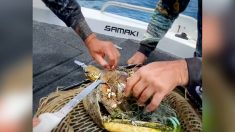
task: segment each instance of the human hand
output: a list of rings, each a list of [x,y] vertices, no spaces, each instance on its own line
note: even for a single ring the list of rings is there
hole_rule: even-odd
[[[33,118],[32,124],[34,128],[35,127],[40,123],[40,119],[38,118]]]
[[[116,49],[112,42],[106,41],[102,41],[96,38],[95,34],[91,34],[85,41],[87,47],[91,56],[102,66],[108,69],[113,69],[117,66],[119,61],[120,55],[119,51]],[[108,59],[108,63],[105,59],[106,56]]]
[[[147,58],[144,54],[138,51],[126,62],[129,64],[143,64],[144,62]]]
[[[152,99],[150,103],[146,108],[147,112],[150,112],[156,109],[159,105],[162,99],[168,94],[177,86],[183,86],[187,84],[188,82],[188,75],[187,64],[185,60],[179,60],[175,61],[172,61],[154,62],[142,67],[136,72],[134,73],[132,77],[128,78],[126,87],[124,91],[126,96],[128,96],[131,94],[137,98],[140,105],[143,105],[148,99],[152,97]]]
[[[4,110],[6,110],[6,106],[3,101],[3,100],[0,99],[0,132],[23,132],[24,130],[24,128],[22,124],[22,121],[17,120],[13,118],[12,117],[12,116],[7,113],[8,112]]]
[[[12,121],[8,120],[3,120],[5,121],[0,120],[0,132],[24,132],[24,128],[25,130],[24,125],[23,123],[22,125],[22,122],[15,121],[11,120]]]

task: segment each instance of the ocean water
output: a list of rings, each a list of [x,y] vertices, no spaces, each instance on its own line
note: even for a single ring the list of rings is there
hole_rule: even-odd
[[[125,16],[131,18],[132,18],[146,22],[149,22],[151,18],[152,13],[145,13],[137,11],[126,9],[118,7],[113,7],[111,6],[105,11],[109,12],[123,16]],[[160,0],[111,0],[120,2],[127,3],[140,6],[151,8],[155,8],[157,3]],[[84,7],[100,10],[102,6],[105,2],[112,1],[110,0],[77,0],[80,5]],[[190,2],[188,6],[184,12],[182,13],[184,14],[193,17],[197,19],[198,4],[198,0],[190,0]]]

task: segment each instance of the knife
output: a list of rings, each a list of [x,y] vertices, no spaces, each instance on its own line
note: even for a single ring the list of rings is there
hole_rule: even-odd
[[[83,85],[81,84],[86,84],[91,82],[91,81],[87,79],[80,82],[77,82],[64,87],[59,87],[58,90],[61,91],[65,91],[73,89],[78,87],[79,86]]]
[[[77,60],[75,60],[74,63],[80,66],[85,70],[85,68],[88,66],[86,64],[81,62]]]
[[[92,92],[92,90],[96,88],[99,84],[103,83],[102,80],[97,80],[83,90],[70,101],[62,108],[58,111],[53,113],[45,113],[41,114],[38,118],[39,118],[40,122],[37,126],[33,128],[33,132],[51,132],[61,121],[76,105],[90,93]]]
[[[91,81],[87,79],[85,80],[84,80],[80,82],[72,84],[68,86],[59,88],[60,91],[64,91],[69,90],[80,85],[85,83],[89,83]],[[74,60],[74,63],[83,68],[84,72],[87,66],[86,64],[81,62],[77,60]]]

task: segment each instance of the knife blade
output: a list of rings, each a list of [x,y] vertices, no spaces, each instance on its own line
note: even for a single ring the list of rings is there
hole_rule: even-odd
[[[77,60],[75,60],[74,63],[80,66],[84,69],[88,66],[86,64],[81,62]]]
[[[67,86],[61,87],[57,89],[60,91],[65,91],[70,90],[76,88],[81,85],[84,84],[90,83],[91,81],[87,79],[86,80],[82,80],[84,81],[74,83]]]
[[[102,83],[102,80],[98,80],[94,82],[93,83],[83,90],[76,96],[70,101],[61,109],[57,112],[54,113],[57,115],[57,116],[62,118],[66,116],[76,105],[90,93],[91,93],[93,89],[95,89],[98,85]]]
[[[63,119],[76,105],[90,93],[100,84],[104,81],[101,80],[97,80],[83,90],[78,94],[62,108],[57,112],[51,113],[45,113],[41,114],[38,118],[39,118],[40,122],[37,126],[33,128],[33,132],[51,132]]]

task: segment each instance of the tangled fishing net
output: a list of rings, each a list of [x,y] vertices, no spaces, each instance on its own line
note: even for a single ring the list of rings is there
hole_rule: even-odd
[[[123,123],[129,123],[130,120],[132,125],[139,125],[138,122],[139,121],[149,122],[148,127],[151,127],[151,123],[157,123],[170,126],[171,127],[177,127],[178,123],[181,129],[176,129],[181,131],[198,132],[202,131],[202,122],[199,116],[185,98],[176,92],[172,92],[171,94],[165,97],[156,111],[149,113],[145,112],[145,107],[141,107],[137,104],[135,99],[131,97],[126,99],[128,105],[128,109],[122,113],[117,113],[117,115],[113,114],[109,114],[104,107],[99,107],[101,112],[102,116],[110,116],[113,121]],[[80,102],[60,123],[57,128],[53,129],[53,132],[96,132],[107,131],[101,128],[99,124],[95,123],[94,118],[92,118],[92,110],[87,111],[84,107],[84,102]],[[40,102],[39,107],[36,113],[36,117],[43,113],[48,112],[55,112],[59,110],[75,96],[82,90],[91,83],[86,84],[82,84],[73,89],[66,91],[57,91],[52,93],[48,96],[41,99]],[[133,73],[133,69],[121,69],[129,74]],[[115,76],[112,76],[113,80],[108,80],[110,85],[115,83]],[[172,129],[159,129],[165,131]]]

